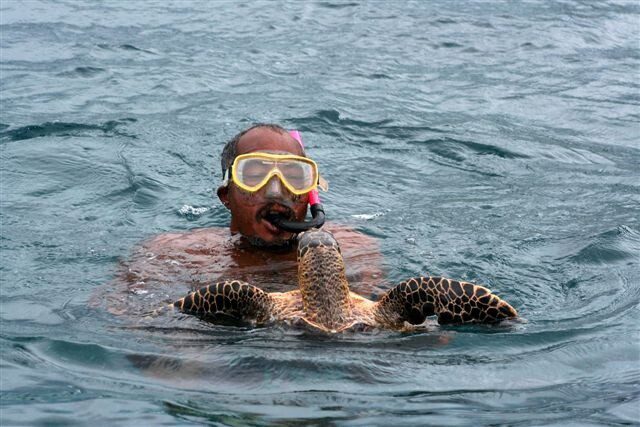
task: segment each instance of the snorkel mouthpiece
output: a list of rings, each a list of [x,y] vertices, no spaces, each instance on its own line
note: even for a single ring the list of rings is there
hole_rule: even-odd
[[[294,233],[300,233],[308,230],[312,228],[320,228],[324,225],[325,219],[325,215],[323,207],[320,201],[317,189],[309,191],[309,202],[312,219],[308,221],[290,221],[277,214],[269,214],[266,218],[270,223],[282,230]],[[288,133],[300,143],[301,147],[304,147],[300,133],[296,130],[292,130]]]
[[[312,190],[309,194],[310,211],[312,216],[312,219],[308,221],[300,221],[300,222],[288,220],[277,214],[271,214],[266,217],[268,221],[280,229],[286,231],[294,233],[300,233],[308,230],[312,228],[318,228],[322,227],[325,221],[325,214],[322,205],[319,201],[319,197],[316,190]],[[316,202],[312,204],[312,200]]]

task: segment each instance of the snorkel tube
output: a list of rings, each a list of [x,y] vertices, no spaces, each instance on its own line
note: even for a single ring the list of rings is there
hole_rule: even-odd
[[[325,221],[325,215],[323,207],[321,203],[317,189],[314,189],[309,192],[309,203],[312,219],[308,221],[303,221],[299,222],[287,220],[278,215],[271,215],[266,218],[268,221],[280,229],[294,233],[300,233],[308,230],[312,228],[321,228]],[[296,130],[292,130],[288,133],[300,143],[301,147],[304,147],[300,133]]]

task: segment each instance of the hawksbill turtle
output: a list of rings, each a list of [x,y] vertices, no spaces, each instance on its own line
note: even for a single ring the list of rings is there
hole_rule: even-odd
[[[314,329],[331,333],[336,333],[351,329],[372,328],[390,329],[403,331],[417,329],[429,316],[436,315],[438,324],[493,323],[518,316],[516,310],[485,287],[440,277],[418,276],[404,281],[389,290],[374,302],[350,291],[345,273],[345,268],[339,245],[330,232],[313,229],[299,235],[297,252],[298,266],[298,290],[268,293],[257,287],[242,281],[232,280],[211,284],[191,293],[169,306],[182,312],[194,315],[211,322],[230,316],[236,319],[260,325],[282,322],[293,324],[305,324]]]

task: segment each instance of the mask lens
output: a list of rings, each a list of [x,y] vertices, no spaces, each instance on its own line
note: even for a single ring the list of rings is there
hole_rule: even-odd
[[[258,186],[274,167],[274,162],[260,158],[246,158],[236,163],[236,175],[239,181],[248,187],[254,187]]]
[[[285,160],[278,163],[278,166],[282,174],[291,187],[299,191],[304,190],[313,186],[315,182],[315,172],[312,165],[302,161],[292,160]]]

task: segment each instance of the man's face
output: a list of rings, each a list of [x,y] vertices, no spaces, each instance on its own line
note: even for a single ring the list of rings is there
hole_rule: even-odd
[[[239,188],[230,180],[228,187],[219,187],[218,195],[222,202],[230,209],[232,218],[230,228],[232,233],[240,233],[249,239],[269,245],[281,245],[287,242],[292,238],[293,234],[279,229],[265,219],[268,214],[274,212],[296,221],[302,221],[306,215],[308,199],[308,195],[296,196],[289,192],[277,176],[273,176],[265,186],[256,192],[250,193]],[[255,128],[244,134],[238,142],[237,155],[255,152],[267,152],[275,154],[292,154],[301,156],[303,152],[299,143],[288,134],[282,134],[268,128]]]

